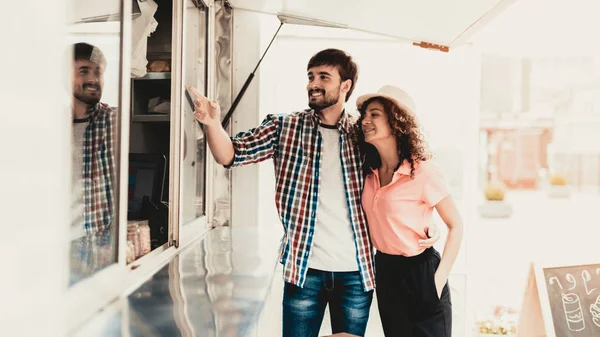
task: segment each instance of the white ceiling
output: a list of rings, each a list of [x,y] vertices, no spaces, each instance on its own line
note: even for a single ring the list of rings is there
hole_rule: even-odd
[[[425,42],[449,47],[453,47],[465,41],[478,29],[500,13],[516,0],[331,0],[229,0],[234,8],[274,14],[285,14],[320,20],[343,25],[351,29],[397,38],[413,42]]]

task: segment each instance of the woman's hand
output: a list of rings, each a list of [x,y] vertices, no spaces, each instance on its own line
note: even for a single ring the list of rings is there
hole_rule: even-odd
[[[431,247],[439,240],[440,236],[439,230],[435,224],[432,224],[431,226],[427,228],[427,233],[428,239],[425,239],[419,240],[419,243],[420,247],[429,248]]]
[[[447,275],[445,276],[438,272],[436,272],[434,277],[435,281],[435,283],[438,299],[441,299],[441,295],[444,287],[447,281],[448,277]]]

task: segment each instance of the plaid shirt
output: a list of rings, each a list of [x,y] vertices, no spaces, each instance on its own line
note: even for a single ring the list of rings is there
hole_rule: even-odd
[[[115,116],[114,111],[106,104],[98,103],[89,111],[90,121],[85,131],[83,146],[83,169],[82,173],[83,183],[83,195],[84,211],[83,218],[85,233],[90,234],[98,233],[109,227],[114,217],[114,190],[113,192],[115,173],[114,158]]]
[[[308,261],[310,257],[319,199],[322,140],[318,131],[319,119],[313,109],[286,115],[268,115],[259,126],[246,132],[242,132],[232,138],[235,154],[231,167],[257,163],[273,157],[275,170],[276,188],[276,204],[285,232],[281,245],[280,261],[284,266],[284,281],[302,287],[306,277]],[[356,256],[365,292],[374,289],[374,279],[373,250],[370,242],[366,218],[360,203],[363,183],[358,152],[351,139],[354,121],[344,112],[337,126],[341,134],[340,153],[348,209],[355,240]]]

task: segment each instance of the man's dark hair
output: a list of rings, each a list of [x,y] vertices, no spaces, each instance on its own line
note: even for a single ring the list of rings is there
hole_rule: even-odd
[[[88,60],[96,63],[101,65],[105,67],[107,62],[105,57],[102,51],[97,47],[86,43],[81,42],[74,44],[74,61],[83,60]]]
[[[342,50],[330,48],[321,51],[312,56],[308,63],[307,70],[313,67],[326,65],[327,66],[334,66],[338,71],[342,81],[351,80],[352,82],[351,86],[346,96],[345,101],[347,102],[355,87],[358,76],[358,68],[352,57]]]

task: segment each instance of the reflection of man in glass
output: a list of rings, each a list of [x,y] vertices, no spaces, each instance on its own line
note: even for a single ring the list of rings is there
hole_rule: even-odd
[[[114,111],[107,105],[100,102],[104,83],[103,77],[106,66],[106,58],[100,49],[87,43],[78,43],[74,45],[72,114],[73,122],[73,188],[71,209],[72,213],[71,220],[72,238],[77,238],[87,234],[94,234],[100,232],[109,227],[113,218],[113,196],[114,162],[113,149],[115,122]]]

